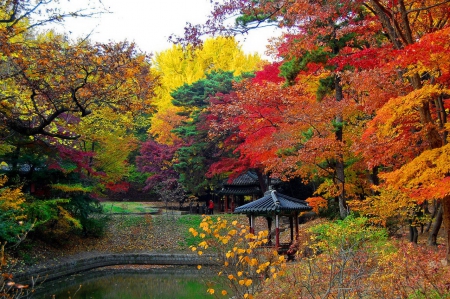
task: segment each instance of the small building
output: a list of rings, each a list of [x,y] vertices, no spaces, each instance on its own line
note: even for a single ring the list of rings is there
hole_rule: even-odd
[[[264,189],[262,191],[260,179],[255,171],[250,170],[241,174],[230,182],[226,179],[222,184],[221,189],[216,194],[220,197],[221,211],[226,213],[230,212],[234,212],[235,208],[246,203],[247,202],[252,201],[260,197],[264,194]],[[264,178],[262,183],[266,186],[272,186],[281,182],[276,179],[269,180]]]
[[[298,218],[300,213],[312,210],[312,208],[305,201],[288,196],[280,193],[275,190],[270,190],[265,193],[263,197],[251,202],[236,208],[234,212],[236,213],[245,214],[249,217],[250,227],[250,232],[255,234],[255,217],[266,217],[269,234],[269,243],[271,243],[272,222],[275,221],[275,247],[278,249],[290,246],[298,236],[299,230],[298,226],[299,224]],[[289,219],[290,231],[290,244],[280,244],[280,225],[281,217],[286,217]],[[295,237],[294,234],[294,229],[295,231]]]

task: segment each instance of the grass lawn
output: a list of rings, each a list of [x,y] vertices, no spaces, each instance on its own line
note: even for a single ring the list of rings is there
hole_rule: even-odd
[[[154,203],[150,202],[102,202],[101,204],[103,208],[106,213],[116,214],[139,213],[157,213],[159,209],[156,207],[154,207]]]

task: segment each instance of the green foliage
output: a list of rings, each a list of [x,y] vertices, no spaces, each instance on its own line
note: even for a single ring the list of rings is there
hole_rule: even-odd
[[[209,106],[209,97],[213,96],[218,93],[229,93],[232,89],[232,82],[236,79],[231,72],[212,72],[204,79],[197,81],[190,85],[185,84],[172,93],[173,101],[174,105],[182,108],[182,114],[188,118],[183,124],[172,131],[185,142],[184,146],[180,147],[176,154],[177,163],[172,167],[180,174],[179,180],[186,191],[195,194],[203,194],[209,190],[211,183],[205,176],[209,167],[214,161],[214,155],[217,151],[217,144],[207,140],[207,132],[208,128],[205,124],[207,116],[205,109]]]
[[[319,251],[330,250],[357,250],[369,244],[368,251],[381,251],[387,249],[386,245],[388,242],[388,233],[383,229],[379,229],[370,225],[367,218],[363,217],[356,217],[351,213],[347,218],[322,224],[312,227],[310,231],[314,234],[314,238],[316,242],[316,247]]]
[[[200,215],[186,215],[177,219],[177,225],[184,228],[199,227],[200,224],[202,220],[202,216]],[[189,247],[197,245],[198,241],[198,238],[193,236],[192,235],[186,228],[184,231],[184,236],[185,238],[182,244],[178,244],[182,247]]]
[[[83,221],[83,228],[85,232],[84,235],[86,236],[90,236],[99,238],[104,236],[107,228],[110,217],[109,215],[96,215],[98,216],[90,217],[88,218]]]
[[[32,226],[31,222],[20,220],[16,220],[16,215],[15,211],[2,211],[0,208],[0,242],[6,241],[10,244],[14,244],[20,241],[22,236],[26,234]]]
[[[236,25],[239,26],[246,27],[255,23],[267,22],[268,23],[273,23],[277,21],[275,17],[267,13],[260,13],[256,15],[248,15],[244,14],[237,17],[235,21]]]
[[[153,208],[151,202],[150,204],[141,202],[100,202],[101,205],[104,213],[108,213],[113,214],[118,213],[122,214],[135,213],[155,213],[159,210],[157,208]]]
[[[335,80],[334,76],[330,76],[319,80],[319,86],[316,92],[316,96],[318,100],[322,100],[325,96],[333,92],[335,88]]]
[[[424,294],[420,291],[417,291],[407,297],[409,298],[407,299],[442,299],[449,298],[450,294],[450,292],[445,294],[439,294],[439,292],[438,291],[434,291],[428,294]]]
[[[299,241],[301,245],[298,262],[287,266],[285,276],[267,283],[261,295],[265,298],[269,298],[275,295],[281,287],[284,291],[281,298],[392,298],[389,296],[385,297],[381,294],[389,294],[390,291],[387,286],[381,286],[385,283],[390,283],[390,258],[396,254],[396,248],[388,239],[386,231],[369,225],[368,220],[362,217],[356,217],[352,214],[345,219],[329,222],[320,222],[300,234],[303,239]],[[298,282],[294,287],[290,287],[294,281]]]
[[[74,192],[89,193],[93,191],[93,190],[92,186],[84,186],[80,183],[75,183],[77,184],[52,184],[51,187],[55,190],[57,190],[65,192]]]
[[[127,179],[129,182],[138,184],[138,185],[142,186],[144,185],[146,180],[148,177],[149,176],[145,173],[138,171],[136,165],[130,165],[128,174]]]
[[[326,63],[329,57],[330,53],[325,51],[323,47],[321,47],[314,51],[309,51],[307,52],[299,58],[295,57],[291,59],[284,62],[280,67],[280,76],[285,78],[288,85],[293,85],[298,74],[302,71],[306,70],[309,63]]]
[[[232,90],[232,83],[234,79],[233,72],[218,72],[214,71],[207,75],[205,79],[198,80],[190,85],[189,84],[185,84],[174,91],[171,95],[173,99],[172,103],[176,106],[182,107],[186,109],[191,108],[195,108],[200,109],[205,107],[209,104],[208,98],[219,92],[222,93],[227,93]]]
[[[45,224],[52,220],[57,220],[59,217],[59,208],[66,204],[70,201],[67,199],[60,199],[44,200],[34,199],[26,208],[26,213],[30,219],[36,219],[36,227],[39,228]]]

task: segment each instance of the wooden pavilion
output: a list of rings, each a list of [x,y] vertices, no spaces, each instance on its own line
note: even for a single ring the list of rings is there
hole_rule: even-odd
[[[261,190],[260,185],[257,174],[252,171],[248,171],[243,173],[234,179],[229,183],[227,179],[223,182],[222,187],[216,194],[221,198],[221,202],[222,206],[221,210],[226,213],[230,212],[234,212],[236,206],[237,206],[244,202],[244,197],[251,197],[251,201],[256,199],[264,193]]]
[[[262,216],[266,218],[270,235],[269,236],[269,243],[271,243],[272,221],[275,220],[275,246],[278,250],[281,246],[280,241],[280,217],[288,217],[290,226],[290,236],[291,242],[285,245],[291,245],[294,240],[294,228],[295,230],[295,238],[297,238],[299,230],[298,226],[299,224],[298,218],[300,213],[303,212],[313,210],[305,201],[288,196],[280,193],[275,190],[270,190],[265,193],[263,197],[244,205],[237,207],[234,212],[236,213],[245,214],[249,217],[251,233],[255,233],[255,217]]]

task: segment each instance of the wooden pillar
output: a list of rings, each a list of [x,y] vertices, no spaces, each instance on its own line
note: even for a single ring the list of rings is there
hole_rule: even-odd
[[[279,216],[277,213],[275,221],[276,223],[276,249],[278,249],[280,244],[279,235]]]
[[[293,217],[292,215],[289,216],[290,228],[290,234],[291,238],[290,239],[291,243],[293,243],[294,237],[294,232]]]
[[[268,226],[269,237],[268,244],[269,245],[273,244],[272,243],[272,236],[271,232],[272,226],[272,218],[270,217],[266,217],[267,222]]]
[[[250,215],[250,233],[254,234],[255,232],[255,227],[254,229],[255,224],[255,222],[254,224],[255,220],[254,215]]]
[[[228,213],[228,195],[225,196],[224,205],[224,212],[227,213]]]
[[[299,220],[298,218],[299,214],[297,213],[295,213],[295,230],[296,240],[298,240],[299,236]]]

